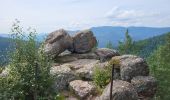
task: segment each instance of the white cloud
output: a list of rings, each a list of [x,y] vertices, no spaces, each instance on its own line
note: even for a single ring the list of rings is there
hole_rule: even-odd
[[[159,17],[160,13],[158,12],[143,11],[141,10],[127,9],[123,9],[119,7],[115,7],[113,8],[105,14],[105,18],[109,20],[107,21],[109,21],[114,24],[116,23],[116,25],[121,25],[125,26],[132,25],[139,25],[144,22],[148,19],[150,19],[150,20],[155,17]]]

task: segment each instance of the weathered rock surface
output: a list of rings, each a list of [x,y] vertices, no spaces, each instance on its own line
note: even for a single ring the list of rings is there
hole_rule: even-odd
[[[59,65],[61,66],[54,66],[52,67],[50,72],[55,78],[55,82],[54,87],[56,90],[57,91],[63,90],[68,88],[67,87],[70,81],[77,79],[78,79],[74,73],[68,66],[64,65]]]
[[[94,69],[97,63],[99,63],[99,60],[91,60],[91,63],[90,61],[86,63],[83,67],[75,71],[76,74],[83,79],[88,80],[92,80],[92,76],[94,71]]]
[[[79,79],[92,80],[92,76],[94,71],[94,68],[97,63],[99,63],[99,60],[91,59],[80,59],[78,60],[66,63],[59,65],[61,64],[56,64],[52,67],[50,72],[55,78],[55,83],[57,83],[53,86],[57,89],[55,90],[63,90],[67,88],[69,82],[75,80],[75,79]]]
[[[65,63],[75,61],[79,59],[94,59],[99,60],[99,58],[96,54],[91,52],[92,53],[79,54],[73,53],[64,55],[60,55],[57,57],[55,59],[56,62]]]
[[[138,100],[138,96],[136,91],[132,84],[131,84],[128,82],[120,80],[114,80],[113,83],[112,93],[112,97],[113,99],[111,100]],[[110,100],[110,85],[111,84],[107,85],[102,94],[99,98],[96,98],[96,100]]]
[[[109,60],[114,56],[119,56],[120,54],[119,55],[118,51],[112,49],[106,48],[100,48],[95,51],[96,55],[98,55],[100,59],[101,63],[102,62]]]
[[[44,51],[48,54],[54,57],[58,55],[67,49],[71,51],[73,51],[73,40],[69,34],[63,29],[59,29],[59,30],[53,32],[48,35],[45,41],[44,46]]]
[[[70,90],[71,89],[80,99],[84,99],[89,96],[89,95],[94,93],[95,89],[95,87],[91,82],[79,80],[75,80],[69,83]]]
[[[79,53],[84,53],[88,52],[92,50],[92,48],[96,46],[97,42],[96,38],[93,36],[93,32],[89,30],[83,30],[85,31],[81,31],[77,33],[73,36],[73,42],[74,52]]]
[[[134,77],[131,81],[131,84],[133,84],[138,93],[139,96],[144,97],[153,97],[156,92],[157,88],[157,83],[155,78],[151,76],[136,76],[138,77]]]
[[[136,56],[130,55],[124,55],[120,56],[117,56],[112,58],[112,60],[117,59],[121,60],[120,61],[120,71],[121,79],[125,81],[129,81],[129,83],[131,79],[136,76],[148,76],[149,74],[149,69],[147,64],[144,59],[141,58]]]

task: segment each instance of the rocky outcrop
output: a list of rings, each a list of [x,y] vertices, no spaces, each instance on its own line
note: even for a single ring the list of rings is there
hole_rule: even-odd
[[[133,84],[138,93],[138,94],[140,97],[144,97],[144,98],[148,97],[152,98],[156,92],[157,88],[157,82],[155,78],[151,76],[136,76],[138,77],[135,77],[131,80],[131,84]]]
[[[59,29],[59,30],[53,32],[48,35],[45,41],[44,46],[44,51],[51,56],[55,57],[56,56],[58,55],[67,49],[71,51],[73,51],[73,40],[69,34],[63,29]]]
[[[99,56],[101,62],[104,62],[111,59],[113,56],[118,56],[121,54],[117,53],[119,52],[113,49],[105,48],[100,48],[96,50],[95,53],[95,54]]]
[[[107,85],[102,94],[102,95],[97,97],[93,94],[96,89],[92,82],[93,80],[92,75],[94,74],[94,70],[97,68],[105,70],[106,68],[108,71],[108,67],[112,67],[114,63],[118,63],[114,67],[115,69],[113,75],[114,78],[113,83],[112,94],[113,100],[136,100],[141,99],[152,98],[156,92],[157,85],[156,81],[153,77],[149,76],[149,69],[147,64],[144,59],[136,56],[130,55],[120,55],[117,51],[112,49],[104,48],[93,49],[97,43],[96,39],[93,35],[92,31],[88,30],[81,31],[76,33],[72,38],[65,30],[61,29],[54,32],[50,33],[45,41],[44,45],[44,49],[46,53],[52,56],[55,63],[51,69],[50,73],[54,76],[55,82],[53,86],[58,92],[66,91],[68,92],[69,88],[77,96],[66,96],[70,99],[97,100],[109,100],[110,94],[110,84]],[[0,76],[4,75],[4,71]],[[75,97],[78,96],[78,98]]]
[[[88,52],[92,50],[92,48],[96,46],[97,42],[96,38],[93,36],[93,32],[89,30],[83,30],[85,31],[81,31],[77,33],[73,36],[73,42],[74,52],[79,53],[84,53]]]
[[[136,76],[148,76],[149,74],[149,69],[147,64],[144,59],[141,58],[136,56],[130,55],[124,55],[120,56],[117,56],[112,58],[112,60],[120,60],[120,66],[119,64],[120,69],[120,73],[121,77],[122,80],[130,82],[131,79]]]
[[[87,98],[88,96],[93,94],[95,91],[95,87],[91,82],[79,80],[75,80],[69,83],[70,90],[74,92],[81,100],[83,99],[83,100]]]
[[[128,82],[120,80],[114,80],[113,83],[112,93],[112,97],[113,99],[111,100],[138,100],[138,96],[136,91],[133,85]],[[104,90],[102,94],[99,98],[96,98],[96,100],[110,100],[110,83]]]

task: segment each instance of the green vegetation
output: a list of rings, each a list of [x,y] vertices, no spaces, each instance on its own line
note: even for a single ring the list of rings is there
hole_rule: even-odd
[[[133,42],[131,37],[130,37],[128,29],[127,30],[125,34],[125,40],[123,42],[119,41],[118,51],[122,54],[130,54],[132,50],[133,46]]]
[[[113,45],[111,41],[110,41],[106,44],[106,48],[113,49],[114,49]]]
[[[106,69],[100,69],[96,66],[93,76],[93,80],[97,87],[102,88],[103,88],[110,82],[111,72],[110,70]]]
[[[165,44],[166,42],[166,38],[168,34],[164,34],[159,36],[155,36],[151,38],[146,39],[138,41],[133,41],[130,35],[129,36],[129,31],[128,31],[124,34],[126,35],[125,40],[124,42],[119,42],[118,49],[118,51],[122,54],[132,54],[137,55],[141,57],[146,59],[146,58],[150,56],[153,51],[155,50],[160,46]]]
[[[149,57],[154,50],[155,50],[160,46],[165,44],[166,42],[166,38],[168,34],[164,34],[159,36],[154,36],[154,37],[143,40],[137,41],[134,42],[133,49],[131,52],[131,54],[134,54],[139,56],[145,58]]]
[[[150,66],[150,70],[152,75],[155,76],[159,83],[159,86],[158,91],[155,97],[156,99],[161,100],[169,100],[170,96],[170,73],[169,75],[170,71],[170,59],[169,61],[170,55],[170,33],[166,35],[168,36],[167,37],[165,45],[160,46],[157,50],[152,53],[152,55],[148,58],[148,62]]]
[[[29,29],[28,32],[29,36],[25,36],[23,29],[19,26],[19,21],[17,21],[12,27],[13,38],[13,42],[16,44],[14,51],[11,55],[8,70],[9,68],[9,72],[7,77],[0,77],[0,100],[45,100],[54,99],[55,95],[56,95],[52,88],[53,80],[52,76],[50,75],[50,71],[51,65],[49,57],[48,57],[44,54],[43,50],[37,48],[36,35],[36,31],[34,30]],[[23,41],[25,37],[27,41]]]
[[[7,38],[0,37],[0,66],[3,66],[7,64],[9,60],[8,57],[8,52],[12,50],[9,48],[13,48],[13,44],[11,39]]]

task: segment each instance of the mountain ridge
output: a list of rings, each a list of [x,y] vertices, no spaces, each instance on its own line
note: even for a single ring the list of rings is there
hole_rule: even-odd
[[[149,38],[156,36],[161,35],[165,33],[170,32],[170,27],[148,27],[140,26],[142,27],[134,26],[125,27],[121,26],[99,26],[97,27],[92,27],[90,28],[93,32],[99,42],[99,47],[105,47],[108,42],[112,42],[114,46],[117,46],[119,41],[124,41],[125,35],[125,33],[127,29],[129,30],[129,34],[135,42],[136,41],[137,41]],[[43,41],[48,34],[48,33],[43,32],[45,33],[38,34],[37,36],[37,40],[41,42],[42,41]],[[78,30],[67,30],[70,35],[74,35]],[[7,35],[3,34],[1,34],[0,32],[0,36],[3,37],[9,37],[8,33]]]

